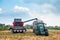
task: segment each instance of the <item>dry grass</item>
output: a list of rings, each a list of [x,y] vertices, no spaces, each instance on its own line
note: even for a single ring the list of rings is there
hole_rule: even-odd
[[[28,32],[22,33],[12,33],[8,31],[0,31],[0,40],[60,40],[60,30],[49,30],[49,36],[47,36],[41,35],[37,36],[33,33],[32,32],[31,28],[30,30],[26,31]]]

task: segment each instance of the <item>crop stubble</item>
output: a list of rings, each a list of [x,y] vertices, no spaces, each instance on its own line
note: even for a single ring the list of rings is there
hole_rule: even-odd
[[[5,30],[7,31],[0,31],[0,40],[60,40],[60,30],[48,30],[49,32],[49,36],[47,36],[41,35],[37,36],[33,33],[31,29],[28,29],[28,31],[24,33],[10,33],[12,32]]]

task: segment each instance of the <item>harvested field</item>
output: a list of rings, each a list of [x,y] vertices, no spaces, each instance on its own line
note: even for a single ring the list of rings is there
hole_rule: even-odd
[[[31,29],[30,28],[27,32],[23,33],[12,33],[9,31],[0,31],[0,40],[60,40],[60,30],[49,30],[49,36],[40,35],[38,36],[33,33]]]

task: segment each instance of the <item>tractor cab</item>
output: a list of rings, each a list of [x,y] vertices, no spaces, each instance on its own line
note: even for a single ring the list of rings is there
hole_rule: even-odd
[[[44,31],[44,27],[45,29],[44,24],[45,23],[37,23],[36,26],[37,24],[37,28],[36,29],[40,31]]]

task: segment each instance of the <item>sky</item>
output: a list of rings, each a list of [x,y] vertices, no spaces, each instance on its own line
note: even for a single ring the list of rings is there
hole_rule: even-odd
[[[49,26],[49,25],[52,26],[57,26],[55,25],[60,26],[60,0],[0,0],[0,23],[8,25],[10,25],[8,24],[12,25],[14,18],[20,18],[24,21],[35,18],[39,18],[37,19],[42,20]],[[27,24],[31,24],[33,22],[27,22],[29,23],[25,23]]]

